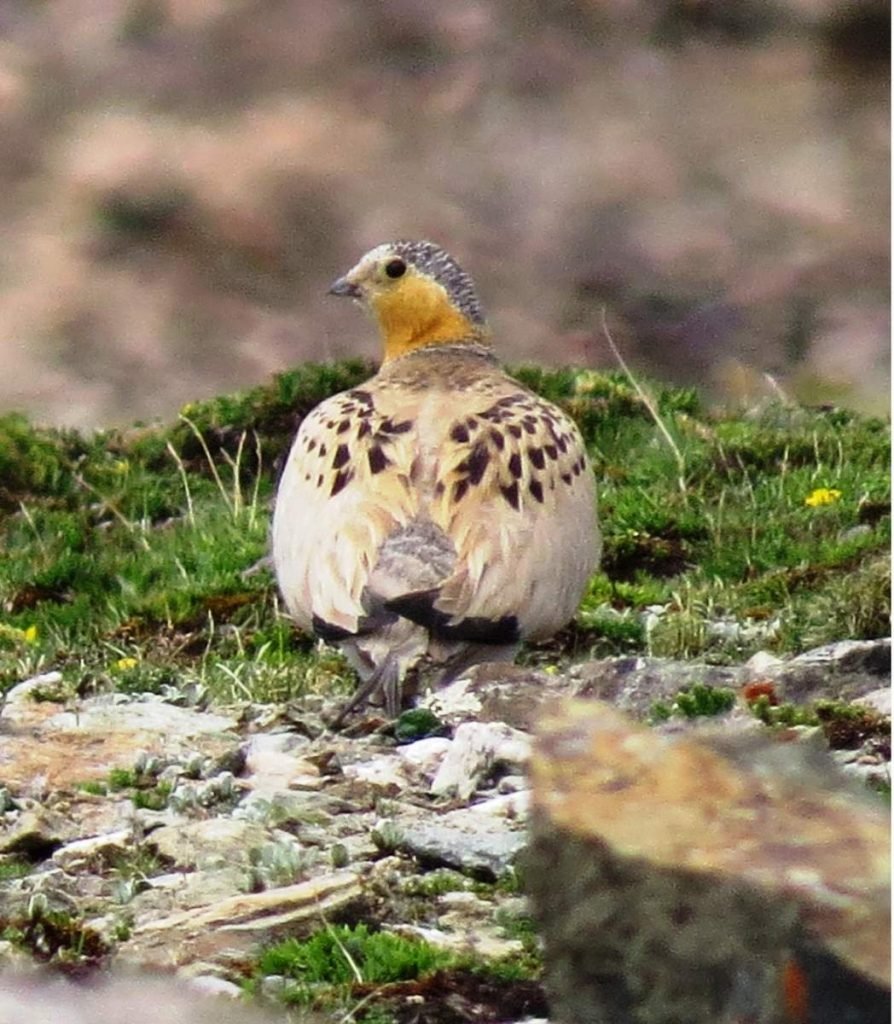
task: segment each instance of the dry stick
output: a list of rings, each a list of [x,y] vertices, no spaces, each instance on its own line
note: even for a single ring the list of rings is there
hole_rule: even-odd
[[[166,443],[167,449],[174,460],[177,466],[185,492],[188,513],[187,517],[190,525],[195,526],[195,517],[191,493],[185,466],[179,454],[168,439]]]
[[[614,341],[608,328],[605,307],[601,311],[601,322],[604,335],[614,356],[643,403],[646,407],[666,442],[674,454],[678,467],[678,484],[685,499],[687,495],[685,480],[685,460],[677,444],[668,430],[660,416],[654,403],[632,373]]]
[[[227,508],[233,513],[235,512],[234,502],[230,497],[226,490],[204,437],[202,433],[191,419],[181,412],[179,417],[181,421],[185,422],[191,430],[199,442],[207,461],[215,483]]]
[[[20,500],[18,504],[21,512],[26,521],[31,528],[42,554],[47,556],[47,548],[43,541],[34,519],[24,502]]]
[[[362,984],[364,980],[362,972],[356,962],[340,939],[337,933],[324,914],[320,911],[319,916],[333,941],[347,962],[352,971],[358,984]],[[339,1020],[338,1024],[348,1024],[355,1020],[355,1014],[367,1003],[378,995],[380,989],[376,988],[365,996]]]
[[[358,984],[362,984],[364,980],[362,973],[356,962],[338,936],[337,933],[321,911],[319,916],[323,922],[326,929],[334,943],[347,962]]]
[[[253,528],[256,520],[261,479],[262,461],[262,451],[260,439],[256,431],[253,431],[257,462],[255,479],[252,492],[249,517],[249,527]]]

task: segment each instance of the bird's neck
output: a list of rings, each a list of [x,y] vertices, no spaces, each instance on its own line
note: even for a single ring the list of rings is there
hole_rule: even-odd
[[[375,311],[383,343],[383,363],[402,357],[418,349],[447,344],[454,345],[465,343],[480,346],[488,344],[489,332],[485,325],[473,321],[464,313],[430,289],[420,289],[413,295],[407,295],[406,288],[398,301],[390,302],[386,299],[377,304]]]

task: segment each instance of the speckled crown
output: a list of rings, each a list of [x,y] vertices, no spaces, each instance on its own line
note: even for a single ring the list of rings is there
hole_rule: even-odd
[[[432,242],[400,240],[391,244],[391,248],[399,255],[418,269],[440,283],[447,291],[458,307],[473,323],[484,325],[486,321],[472,279],[449,254]]]

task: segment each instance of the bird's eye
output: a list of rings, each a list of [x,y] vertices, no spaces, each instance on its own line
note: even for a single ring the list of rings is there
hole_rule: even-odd
[[[395,258],[388,262],[385,267],[385,272],[388,277],[394,279],[400,278],[405,272],[407,268],[405,262],[399,258]]]

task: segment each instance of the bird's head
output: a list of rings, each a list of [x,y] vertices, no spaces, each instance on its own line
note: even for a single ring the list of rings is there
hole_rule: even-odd
[[[366,253],[354,267],[332,284],[330,294],[354,298],[375,317],[382,335],[385,362],[419,348],[439,344],[470,342],[479,345],[486,342],[489,332],[471,279],[448,254],[429,241],[399,241],[380,245]]]

